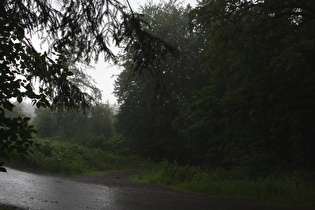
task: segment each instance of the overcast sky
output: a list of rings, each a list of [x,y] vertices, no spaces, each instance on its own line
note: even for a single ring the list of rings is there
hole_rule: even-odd
[[[101,61],[101,58],[97,64],[95,64],[95,69],[91,69],[87,70],[87,73],[91,75],[96,82],[96,86],[100,89],[102,90],[103,97],[103,101],[106,102],[108,101],[111,105],[116,103],[116,99],[112,92],[113,92],[114,88],[114,82],[117,76],[120,72],[120,71],[117,67],[107,63]],[[135,10],[140,7],[140,6],[146,4],[144,3],[149,1],[147,0],[129,0],[130,3],[134,9]],[[184,4],[188,4],[188,3],[195,7],[196,4],[196,0],[183,0],[177,2],[183,2]],[[161,1],[159,0],[149,0],[157,3]],[[124,0],[121,1],[124,2]]]

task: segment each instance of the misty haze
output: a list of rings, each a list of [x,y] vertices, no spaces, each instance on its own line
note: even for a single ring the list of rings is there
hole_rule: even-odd
[[[315,208],[315,59],[315,1],[307,0],[241,1],[237,0],[185,1],[168,0],[160,1],[61,0],[57,1],[35,0],[5,0],[0,3],[0,210],[25,209],[237,209],[279,210]],[[90,70],[94,64],[105,72],[110,66],[118,70],[112,79],[104,79],[102,73],[90,74]],[[104,88],[114,86],[110,101]]]

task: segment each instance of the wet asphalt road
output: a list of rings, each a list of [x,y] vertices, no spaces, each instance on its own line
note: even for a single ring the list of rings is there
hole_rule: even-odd
[[[97,209],[143,209],[147,210],[152,209],[164,210],[173,209],[178,209],[182,210],[189,209],[202,209],[221,210],[225,209],[246,210],[246,209],[261,210],[265,209],[270,210],[294,209],[292,208],[267,206],[251,202],[230,199],[191,193],[186,193],[170,189],[170,188],[130,182],[127,175],[122,175],[122,172],[114,173],[101,176],[95,176],[76,178],[71,178],[41,175],[29,173],[7,168],[9,173],[0,173],[0,203],[10,205],[16,206],[22,209],[62,210]]]

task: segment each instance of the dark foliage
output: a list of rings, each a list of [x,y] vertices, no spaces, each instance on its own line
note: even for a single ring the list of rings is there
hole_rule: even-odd
[[[208,66],[207,71],[209,78],[210,84],[197,93],[192,101],[183,107],[180,124],[182,132],[191,147],[196,161],[205,161],[211,165],[234,165],[248,166],[262,170],[268,170],[275,167],[298,167],[314,169],[314,141],[315,87],[313,82],[314,76],[314,18],[312,14],[314,3],[310,1],[277,1],[267,2],[214,1],[208,2],[204,1],[196,8],[193,14],[196,31],[206,40],[207,44],[204,55],[204,63]]]
[[[178,29],[179,21],[183,16],[175,16],[179,10],[169,8],[169,4],[165,4],[158,9],[153,5],[144,9],[145,14],[153,10],[151,18],[157,22],[151,25],[159,36],[170,38],[180,49],[180,56],[176,58],[168,58],[159,68],[164,69],[162,77],[166,88],[170,94],[170,98],[155,94],[159,97],[152,97],[155,92],[154,85],[145,74],[143,78],[129,79],[128,74],[130,67],[126,66],[118,81],[117,91],[122,103],[118,119],[118,125],[136,148],[145,155],[156,158],[166,157],[172,159],[189,161],[193,164],[215,167],[243,167],[255,173],[267,173],[273,170],[298,168],[314,170],[315,108],[314,62],[315,48],[315,33],[314,2],[309,0],[263,1],[213,0],[215,1],[202,1],[190,14],[191,21],[189,25],[182,24]],[[185,38],[184,40],[177,35],[178,30]],[[130,122],[135,120],[138,124],[129,126]],[[180,30],[187,27],[186,35]],[[191,53],[186,53],[185,49],[192,49]],[[129,85],[122,85],[129,80]],[[172,40],[174,34],[177,40]],[[159,21],[162,16],[164,21]],[[173,135],[168,135],[170,130]]]

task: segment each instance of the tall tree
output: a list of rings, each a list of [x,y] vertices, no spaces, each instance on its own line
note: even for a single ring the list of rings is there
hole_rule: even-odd
[[[145,19],[149,24],[153,33],[160,38],[174,45],[178,50],[178,56],[167,56],[164,62],[155,67],[161,70],[149,73],[149,71],[144,72],[136,78],[132,77],[131,66],[129,62],[130,54],[122,58],[128,62],[124,62],[124,70],[120,75],[116,84],[116,94],[119,98],[120,106],[120,110],[117,119],[118,130],[122,132],[130,143],[130,147],[135,149],[139,153],[145,156],[158,159],[164,157],[177,158],[182,151],[178,140],[176,131],[172,128],[172,122],[176,118],[178,111],[178,104],[184,101],[192,95],[193,90],[201,86],[203,80],[200,76],[200,66],[199,55],[201,51],[201,43],[190,29],[188,15],[191,7],[184,8],[181,4],[176,1],[169,1],[156,4],[148,4],[143,7],[141,12],[145,15]],[[138,123],[129,123],[134,121]]]

